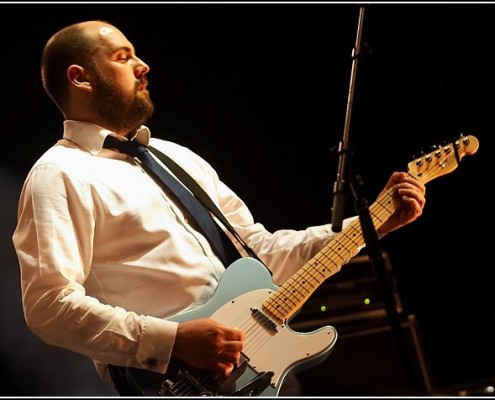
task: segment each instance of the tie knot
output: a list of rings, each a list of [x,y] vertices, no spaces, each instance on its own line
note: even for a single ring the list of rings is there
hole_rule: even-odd
[[[130,155],[134,157],[138,157],[142,153],[147,151],[147,147],[134,140],[131,141],[127,140],[120,140],[109,134],[105,139],[103,146],[105,148],[113,148],[117,149],[122,152]]]

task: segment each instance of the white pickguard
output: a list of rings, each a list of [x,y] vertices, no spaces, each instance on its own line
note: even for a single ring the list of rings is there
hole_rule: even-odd
[[[331,350],[337,338],[337,333],[333,327],[325,327],[311,333],[296,333],[286,325],[277,325],[276,332],[266,329],[251,316],[251,307],[261,308],[261,304],[270,293],[270,289],[259,289],[242,295],[227,303],[211,316],[212,318],[228,326],[240,327],[246,333],[244,354],[249,358],[249,365],[257,371],[270,371],[274,372],[272,384],[278,387],[288,371],[305,360],[311,360]]]

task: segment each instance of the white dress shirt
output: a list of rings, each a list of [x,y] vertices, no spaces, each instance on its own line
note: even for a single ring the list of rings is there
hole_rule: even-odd
[[[114,133],[93,124],[68,120],[64,122],[64,137],[41,156],[28,174],[19,200],[18,225],[12,237],[20,265],[23,307],[27,323],[31,330],[46,342],[84,355],[93,359],[102,378],[107,380],[106,365],[110,364],[140,368],[164,374],[169,362],[178,324],[165,318],[204,303],[210,298],[225,268],[213,252],[207,240],[190,226],[180,210],[136,163],[125,155],[102,147],[105,136]],[[205,190],[245,241],[272,271],[274,282],[278,284],[287,279],[324,246],[334,234],[329,224],[298,231],[289,229],[268,232],[261,223],[254,223],[252,215],[242,200],[220,180],[216,172],[207,162],[187,148],[161,139],[151,138],[147,127],[138,130],[136,139],[145,144],[151,144],[179,163]]]

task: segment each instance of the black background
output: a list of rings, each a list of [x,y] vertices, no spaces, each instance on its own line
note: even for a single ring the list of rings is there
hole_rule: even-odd
[[[338,158],[330,151],[342,140],[351,72],[352,52],[356,40],[359,4],[304,3],[254,4],[4,4],[0,4],[1,83],[4,91],[0,121],[3,140],[0,175],[5,189],[0,193],[2,226],[0,298],[4,316],[0,338],[0,353],[4,370],[0,385],[0,395],[113,395],[113,388],[101,386],[90,362],[81,357],[43,344],[26,329],[22,315],[17,262],[11,243],[20,184],[34,161],[62,135],[62,116],[44,93],[40,83],[39,62],[43,43],[60,27],[86,19],[106,19],[120,28],[136,48],[137,55],[150,65],[150,92],[157,111],[148,124],[154,135],[185,144],[210,161],[222,177],[249,205],[256,219],[272,230],[327,223],[331,220],[332,189],[336,176]],[[431,152],[431,146],[456,139],[460,133],[475,135],[481,143],[477,154],[464,158],[458,169],[427,185],[427,205],[420,220],[384,238],[380,243],[390,255],[405,311],[418,316],[435,387],[444,388],[495,378],[495,341],[494,273],[491,248],[493,167],[489,162],[492,152],[494,4],[380,4],[366,3],[362,41],[367,44],[358,68],[350,134],[352,149],[352,173],[363,178],[367,197],[373,200],[393,170],[405,170],[409,162],[422,151]],[[345,214],[355,213],[351,203]]]

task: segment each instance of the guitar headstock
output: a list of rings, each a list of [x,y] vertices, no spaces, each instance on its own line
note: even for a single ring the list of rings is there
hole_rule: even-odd
[[[431,180],[449,173],[456,169],[462,158],[467,155],[472,155],[478,150],[479,142],[477,138],[471,135],[465,136],[461,135],[458,139],[448,144],[437,146],[435,150],[414,160],[408,164],[408,172],[424,183],[426,183]]]

